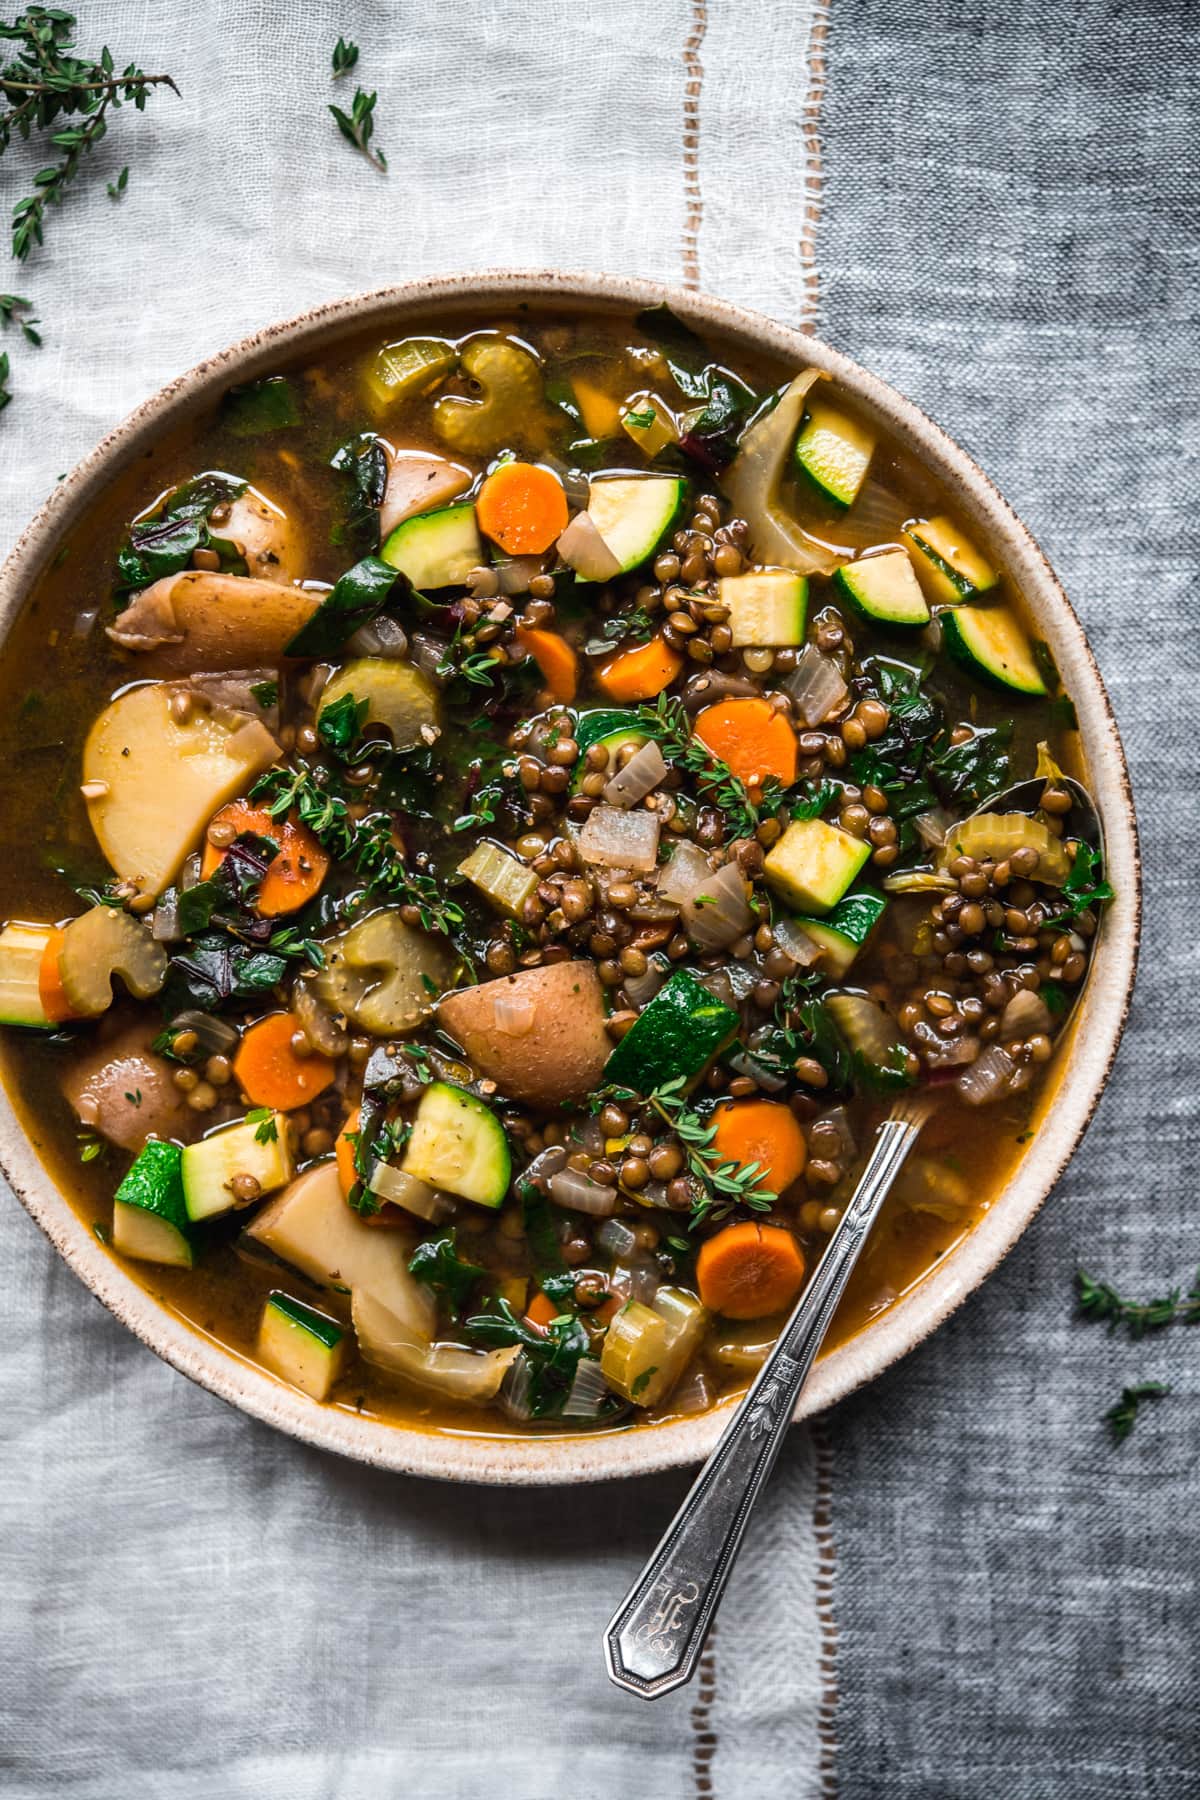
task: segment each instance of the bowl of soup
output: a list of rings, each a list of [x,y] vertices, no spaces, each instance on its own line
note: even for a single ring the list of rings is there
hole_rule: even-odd
[[[912,1348],[996,1265],[1049,1192],[1083,1130],[1110,1068],[1132,984],[1138,921],[1137,841],[1123,755],[1100,677],[1074,614],[1035,544],[976,466],[912,405],[820,342],[712,299],[614,279],[500,273],[420,283],[330,305],[249,339],[163,389],[63,481],[10,556],[0,579],[4,866],[0,871],[0,1157],[17,1194],[84,1282],[153,1349],[221,1397],[315,1445],[402,1470],[461,1480],[551,1483],[643,1472],[705,1455],[813,1272],[887,1109],[901,1092],[926,1087],[936,1107],[854,1274],[800,1410],[823,1408]],[[1096,794],[1105,844],[1074,836],[1070,777]],[[1024,779],[1039,784],[1027,812],[989,804]]]

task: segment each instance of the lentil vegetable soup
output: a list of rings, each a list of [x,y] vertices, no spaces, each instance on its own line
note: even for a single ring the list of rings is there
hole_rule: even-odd
[[[1005,571],[968,534],[925,467],[871,428],[829,378],[722,352],[660,308],[640,314],[440,315],[421,337],[362,342],[232,391],[116,479],[30,597],[2,668],[3,839],[23,851],[0,866],[0,1007],[6,1073],[36,1147],[101,1240],[166,1306],[318,1400],[396,1420],[478,1431],[608,1430],[704,1409],[748,1381],[813,1269],[895,1093],[927,1085],[938,1103],[851,1281],[833,1341],[887,1309],[971,1228],[1021,1156],[1107,896],[1096,852],[1073,838],[1064,769],[1079,766],[1073,709]],[[989,809],[989,796],[1036,774],[1041,804],[1031,815]]]

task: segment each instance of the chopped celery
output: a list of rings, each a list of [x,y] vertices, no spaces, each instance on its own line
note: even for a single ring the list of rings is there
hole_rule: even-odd
[[[948,831],[941,855],[942,864],[947,865],[960,856],[996,861],[1007,860],[1021,848],[1037,851],[1039,862],[1033,878],[1049,885],[1063,885],[1070,871],[1071,861],[1064,844],[1041,820],[1021,813],[978,813]]]
[[[539,879],[536,873],[511,852],[493,843],[481,841],[458,867],[458,873],[468,878],[498,910],[515,919],[521,919],[526,904],[536,891]]]
[[[650,1306],[632,1300],[609,1324],[601,1359],[601,1370],[610,1387],[627,1399],[642,1406],[654,1406],[667,1397],[698,1350],[708,1322],[708,1312],[698,1299],[679,1288],[661,1287]]]
[[[454,345],[442,339],[411,338],[382,348],[372,357],[363,374],[369,395],[382,407],[390,407],[408,399],[426,395],[452,370],[458,358]]]

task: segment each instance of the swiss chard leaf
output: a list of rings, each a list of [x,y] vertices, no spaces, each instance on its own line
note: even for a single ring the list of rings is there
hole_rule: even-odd
[[[1070,871],[1061,891],[1064,906],[1053,918],[1045,920],[1046,926],[1066,924],[1076,918],[1080,913],[1114,897],[1114,890],[1103,874],[1103,860],[1100,854],[1082,839],[1078,845]]]
[[[399,578],[398,571],[376,556],[366,556],[343,574],[312,616],[285,646],[285,655],[299,657],[324,657],[336,654],[349,637],[384,610]]]
[[[138,588],[188,567],[194,552],[200,548],[216,548],[224,567],[237,568],[240,560],[230,555],[228,541],[212,536],[207,519],[215,505],[232,502],[245,492],[247,484],[218,473],[207,473],[182,486],[153,515],[134,522],[117,558],[120,589]]]
[[[719,468],[732,457],[736,436],[745,420],[758,407],[759,396],[740,379],[714,361],[706,344],[664,304],[643,310],[635,320],[639,329],[660,347],[677,388],[692,403],[687,430],[680,442],[680,450],[711,469]]]
[[[161,1002],[169,1016],[191,1005],[210,1012],[229,1002],[258,999],[280,983],[289,967],[285,957],[241,943],[222,932],[206,932],[195,938],[185,952],[171,957]]]
[[[1012,736],[1012,724],[1007,722],[994,728],[976,728],[972,736],[960,744],[951,744],[948,734],[936,741],[926,764],[926,769],[942,800],[950,806],[964,802],[970,805],[978,805],[1008,785],[1010,770],[1009,747]]]
[[[373,433],[365,433],[340,446],[330,460],[330,467],[346,478],[347,485],[342,518],[332,529],[331,540],[336,546],[348,541],[377,548],[379,541],[379,510],[387,487],[388,467],[386,453]]]
[[[185,937],[191,937],[215,922],[243,930],[253,909],[270,862],[278,853],[278,846],[273,839],[249,832],[235,837],[213,876],[179,893],[177,915],[180,929]],[[267,927],[261,935],[268,936],[271,928],[269,922],[255,919],[253,924]]]
[[[317,728],[320,741],[327,748],[343,760],[350,760],[361,738],[363,725],[369,708],[369,700],[360,701],[350,692],[344,694],[321,711]]]
[[[519,1346],[529,1373],[528,1407],[533,1418],[550,1416],[560,1411],[573,1382],[580,1359],[591,1351],[588,1333],[577,1317],[564,1314],[553,1319],[543,1332],[517,1318],[507,1300],[498,1300],[495,1312],[474,1315],[465,1320],[464,1331],[477,1343],[490,1348]]]
[[[300,410],[293,385],[287,377],[275,376],[249,384],[230,388],[222,404],[220,422],[224,428],[236,437],[250,437],[298,425],[300,421]]]
[[[418,1244],[409,1263],[409,1270],[412,1275],[446,1300],[452,1312],[456,1317],[466,1303],[472,1289],[484,1274],[483,1268],[460,1257],[457,1250],[455,1232],[451,1231]]]

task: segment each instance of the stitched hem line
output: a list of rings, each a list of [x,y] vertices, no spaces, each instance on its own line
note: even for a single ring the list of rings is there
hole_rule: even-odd
[[[708,18],[706,0],[693,0],[690,29],[683,48],[685,83],[683,110],[683,179],[685,214],[681,244],[682,280],[684,288],[699,289],[699,240],[703,217],[703,202],[700,178],[700,104],[704,70],[700,54],[707,28]]]
[[[821,303],[821,289],[816,257],[816,240],[821,221],[825,182],[820,131],[820,120],[826,85],[826,46],[829,24],[829,0],[816,0],[808,50],[809,82],[801,123],[806,165],[805,201],[799,247],[802,276],[801,329],[815,329],[819,318]]]
[[[837,1758],[836,1715],[838,1703],[838,1636],[834,1598],[836,1567],[836,1548],[832,1526],[834,1451],[826,1422],[823,1417],[813,1420],[811,1428],[815,1457],[816,1489],[813,1520],[817,1549],[816,1594],[821,1646],[819,1660],[821,1695],[818,1711],[819,1775],[822,1800],[837,1800]]]
[[[696,1800],[713,1800],[714,1793],[712,1767],[718,1743],[718,1735],[712,1724],[712,1710],[716,1695],[716,1626],[714,1622],[697,1668],[697,1700],[690,1710],[692,1737],[692,1772]]]

